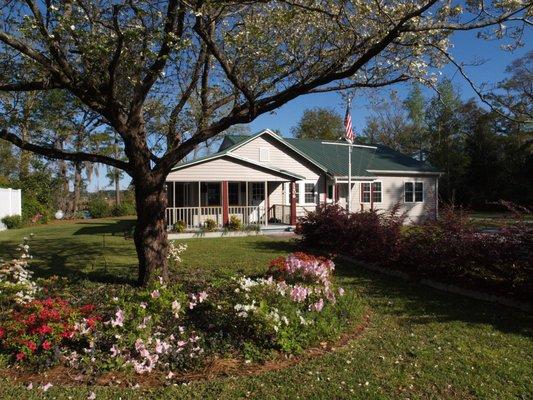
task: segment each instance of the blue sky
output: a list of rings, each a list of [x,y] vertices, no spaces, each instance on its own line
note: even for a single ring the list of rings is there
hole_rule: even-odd
[[[505,68],[513,60],[522,56],[533,49],[533,29],[526,29],[524,40],[526,46],[509,53],[500,49],[501,41],[487,41],[476,38],[476,32],[466,32],[456,33],[452,40],[454,47],[451,51],[456,61],[468,63],[477,60],[485,60],[482,65],[466,69],[470,78],[479,86],[484,83],[495,83],[505,78]],[[290,136],[292,127],[296,125],[305,109],[316,107],[331,107],[344,115],[346,105],[342,103],[342,97],[336,93],[324,93],[302,96],[288,103],[274,112],[260,116],[249,125],[251,132],[257,132],[266,128],[280,130],[284,136]],[[369,105],[368,94],[354,98],[351,112],[354,128],[357,133],[361,132],[365,125],[365,120],[369,113]],[[464,99],[476,96],[466,81],[458,74],[453,66],[447,65],[442,71],[442,76],[452,79],[455,86],[459,88]],[[93,179],[88,191],[95,191],[98,184],[100,189],[104,189],[108,184],[104,171],[98,180]],[[390,87],[380,93],[385,96],[389,89],[397,90],[402,98],[409,89],[409,84],[399,84]],[[121,182],[121,186],[126,188],[130,180],[128,176]],[[425,89],[425,93],[428,97],[435,94],[429,89]]]

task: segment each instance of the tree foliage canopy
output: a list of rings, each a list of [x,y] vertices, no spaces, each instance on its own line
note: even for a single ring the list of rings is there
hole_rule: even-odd
[[[329,108],[319,108],[308,109],[304,110],[303,114],[299,122],[292,130],[293,136],[300,138],[318,139],[337,140],[345,135],[342,116],[334,110]]]
[[[165,173],[198,144],[235,124],[249,122],[259,115],[273,110],[301,94],[350,88],[377,87],[413,78],[432,85],[437,77],[434,70],[447,61],[451,33],[456,30],[483,30],[483,35],[518,39],[524,24],[516,23],[505,30],[500,23],[506,20],[522,22],[529,11],[528,2],[512,0],[489,2],[474,0],[464,4],[435,1],[296,0],[274,1],[125,1],[121,2],[87,1],[64,2],[27,0],[5,2],[1,12],[0,55],[2,74],[0,90],[13,93],[35,90],[61,89],[68,92],[86,108],[96,113],[123,138],[127,161],[100,154],[79,152],[75,155],[26,146],[30,150],[57,157],[83,159],[114,165],[130,173],[139,166],[141,154],[144,168]],[[23,144],[5,130],[1,136],[19,145]]]

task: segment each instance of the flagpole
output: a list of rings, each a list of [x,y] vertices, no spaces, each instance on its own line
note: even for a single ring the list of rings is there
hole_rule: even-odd
[[[351,98],[348,100],[345,119],[345,123],[346,133],[345,138],[348,143],[336,142],[331,142],[323,141],[322,144],[344,146],[348,146],[348,187],[347,204],[346,209],[349,214],[351,212],[352,188],[352,147],[370,148],[375,150],[377,148],[374,146],[359,145],[353,144],[354,138],[352,123],[350,114],[351,102]]]
[[[352,170],[351,166],[352,146],[348,146],[348,200],[347,209],[348,215],[351,211],[351,204],[352,192],[351,194],[352,185],[351,180],[352,182]]]

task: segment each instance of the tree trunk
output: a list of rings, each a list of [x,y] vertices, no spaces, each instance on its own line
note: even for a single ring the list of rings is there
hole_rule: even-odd
[[[135,228],[134,237],[135,245],[139,263],[138,277],[137,284],[140,286],[145,286],[153,279],[157,276],[161,276],[165,282],[168,278],[167,259],[168,242],[167,238],[165,214],[167,203],[167,198],[165,190],[164,182],[158,185],[154,188],[149,188],[139,179],[135,179],[135,190],[137,214],[137,220]]]
[[[72,206],[72,213],[73,215],[78,211],[79,203],[81,188],[81,181],[82,165],[80,162],[76,162],[75,165],[74,184],[74,188]]]
[[[120,203],[120,179],[119,172],[117,168],[116,167],[114,171],[115,191],[115,203],[117,207]]]

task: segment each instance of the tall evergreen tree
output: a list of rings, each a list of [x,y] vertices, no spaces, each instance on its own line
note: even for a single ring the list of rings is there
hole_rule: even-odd
[[[426,115],[426,121],[428,126],[430,146],[428,157],[430,163],[444,172],[440,186],[440,195],[447,201],[461,201],[462,192],[457,190],[461,186],[463,175],[468,163],[464,150],[463,129],[462,121],[459,114],[462,103],[460,96],[450,80],[444,80],[438,86],[438,94],[431,99]]]

